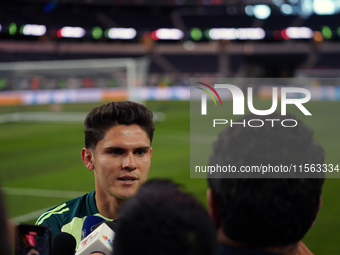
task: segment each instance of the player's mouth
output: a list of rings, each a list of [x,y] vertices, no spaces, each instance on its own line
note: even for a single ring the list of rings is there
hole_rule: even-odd
[[[136,181],[137,183],[138,178],[137,178],[133,176],[121,176],[123,177],[119,177],[118,180],[125,185],[131,185],[135,183]]]

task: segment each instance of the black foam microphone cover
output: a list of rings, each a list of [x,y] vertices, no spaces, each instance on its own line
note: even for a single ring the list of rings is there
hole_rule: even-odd
[[[117,226],[117,220],[113,220],[115,221],[107,221],[105,222],[115,233]]]
[[[101,222],[94,226],[92,231],[93,231],[97,228],[102,224],[107,224],[115,233],[117,226],[117,218],[116,220],[110,221],[105,221]]]
[[[74,237],[70,234],[65,232],[59,232],[54,238],[52,244],[52,255],[73,255],[75,251],[76,247],[76,241]]]

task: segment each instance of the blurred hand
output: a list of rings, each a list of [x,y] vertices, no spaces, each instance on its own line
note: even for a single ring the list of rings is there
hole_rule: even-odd
[[[313,254],[308,248],[301,240],[298,244],[298,248],[297,255],[313,255]]]

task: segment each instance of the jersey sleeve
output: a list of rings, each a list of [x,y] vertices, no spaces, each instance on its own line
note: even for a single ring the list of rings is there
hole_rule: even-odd
[[[39,219],[42,217],[39,217],[35,224],[38,225],[42,225],[49,226],[51,228],[52,232],[52,236],[54,239],[54,236],[60,232],[61,232],[61,227],[57,219],[57,218],[52,215],[48,218],[44,219]]]
[[[57,217],[59,216],[64,212],[68,210],[68,207],[65,211],[65,204],[62,204],[43,213],[37,220],[35,224],[38,225],[42,225],[49,226],[52,230],[52,235],[53,237],[60,232],[61,232],[61,229],[62,225],[60,219]]]

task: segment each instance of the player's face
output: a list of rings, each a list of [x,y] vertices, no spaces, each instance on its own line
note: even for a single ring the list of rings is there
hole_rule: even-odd
[[[149,172],[152,149],[150,146],[150,141],[145,131],[139,126],[134,124],[132,125],[118,125],[114,126],[107,131],[103,139],[97,143],[96,148],[92,152],[92,160],[94,168],[96,191],[122,199],[128,198],[134,195],[142,184],[146,181]]]

